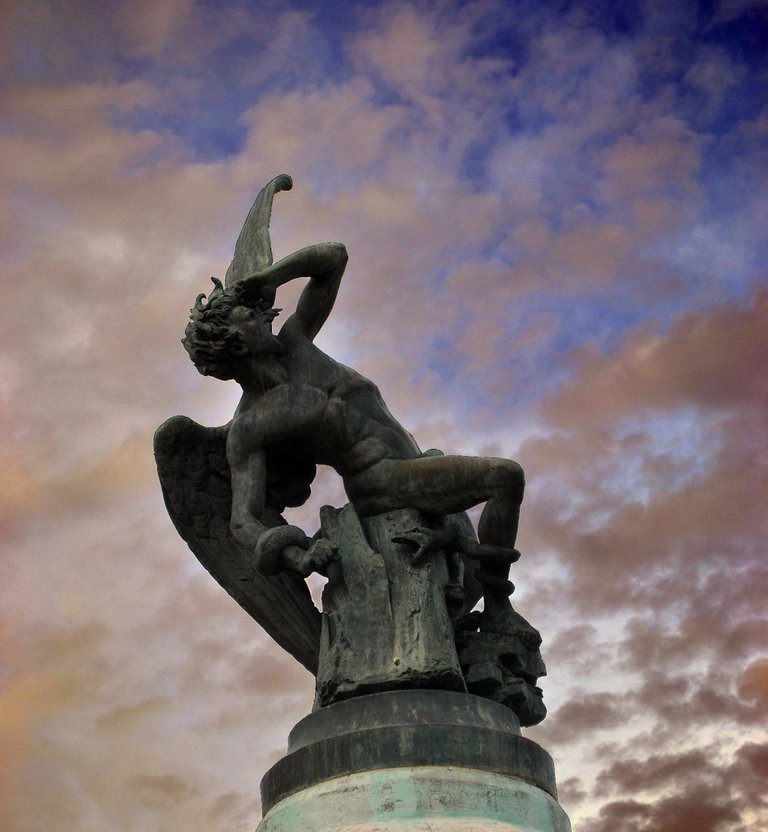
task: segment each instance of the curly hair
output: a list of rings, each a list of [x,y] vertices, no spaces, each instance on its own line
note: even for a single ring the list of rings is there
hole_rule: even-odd
[[[206,304],[203,304],[204,292],[197,296],[194,306],[190,309],[190,321],[187,325],[182,343],[198,371],[204,375],[209,375],[222,380],[233,379],[233,362],[248,351],[241,334],[229,326],[229,316],[233,309],[242,304],[240,284],[236,284],[229,290],[225,290],[220,281],[211,277],[215,287],[209,296]]]

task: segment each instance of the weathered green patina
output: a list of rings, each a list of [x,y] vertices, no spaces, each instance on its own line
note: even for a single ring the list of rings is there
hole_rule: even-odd
[[[286,798],[265,815],[256,832],[570,832],[571,828],[567,817],[555,799],[543,790],[522,780],[497,773],[456,767],[405,767],[361,772],[325,781]]]

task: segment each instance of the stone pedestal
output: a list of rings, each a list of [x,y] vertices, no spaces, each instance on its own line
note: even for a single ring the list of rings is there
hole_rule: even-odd
[[[432,690],[398,690],[354,698],[317,711],[298,723],[289,737],[289,753],[264,775],[261,787],[264,816],[257,832],[470,832],[570,832],[569,820],[557,802],[554,769],[551,757],[539,745],[521,736],[518,720],[510,710],[490,700],[466,694]]]
[[[445,592],[450,579],[445,552],[438,550],[417,561],[413,555],[413,547],[395,541],[411,529],[428,526],[429,518],[413,509],[402,509],[360,520],[352,503],[339,510],[326,505],[320,511],[322,535],[335,547],[336,553],[322,597],[323,614],[316,687],[315,707],[323,707],[352,698],[398,687],[439,689],[466,692],[466,687],[453,637],[454,627],[447,610]]]

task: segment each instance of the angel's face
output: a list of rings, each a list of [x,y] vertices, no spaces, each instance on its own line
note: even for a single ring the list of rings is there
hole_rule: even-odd
[[[273,355],[282,351],[282,344],[272,331],[272,323],[279,313],[280,309],[270,309],[261,311],[245,306],[235,306],[230,314],[228,321],[230,327],[240,333],[244,338],[249,354],[254,356],[263,355]]]

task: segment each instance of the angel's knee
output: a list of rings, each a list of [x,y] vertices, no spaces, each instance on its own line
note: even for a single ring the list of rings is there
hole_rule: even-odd
[[[517,463],[511,460],[498,458],[492,460],[490,467],[490,483],[496,494],[510,497],[517,502],[522,501],[525,483],[525,477],[522,467]]]

